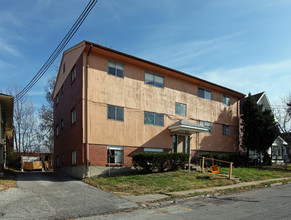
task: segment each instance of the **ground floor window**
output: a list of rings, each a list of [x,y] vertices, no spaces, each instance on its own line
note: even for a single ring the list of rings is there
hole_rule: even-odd
[[[211,133],[211,129],[212,123],[207,121],[203,121],[199,120],[199,124],[200,126],[208,128],[208,133]]]
[[[56,167],[59,167],[59,155],[57,155],[56,158]]]
[[[144,148],[144,152],[153,153],[159,153],[164,152],[164,149],[158,148]]]
[[[222,129],[223,135],[230,135],[230,126],[228,125],[222,125]]]
[[[124,148],[125,147],[115,146],[108,146],[107,149],[107,163],[118,164],[123,164]]]
[[[72,165],[76,165],[76,151],[72,151]]]

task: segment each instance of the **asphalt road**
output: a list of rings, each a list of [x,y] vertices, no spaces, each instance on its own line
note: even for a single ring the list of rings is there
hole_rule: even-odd
[[[96,215],[119,211],[136,207],[136,204],[114,195],[110,194],[88,185],[79,180],[77,180],[67,176],[51,173],[33,172],[35,173],[21,173],[18,175],[17,182],[18,188],[8,190],[0,193],[0,219],[64,219],[73,218]]]
[[[144,219],[154,220],[165,219],[169,220],[186,219],[198,219],[229,220],[234,219],[261,220],[278,219],[282,220],[287,219],[291,219],[291,184],[273,187],[224,196],[220,196],[213,198],[208,198],[196,200],[189,200],[189,201],[166,207],[154,209],[141,209],[131,212],[127,212],[84,218],[82,220],[105,219],[132,220],[130,219],[146,220]]]

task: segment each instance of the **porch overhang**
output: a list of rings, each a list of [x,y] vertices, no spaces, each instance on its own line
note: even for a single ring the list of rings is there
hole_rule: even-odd
[[[208,128],[200,126],[188,121],[184,120],[180,120],[175,123],[169,126],[168,128],[172,133],[183,134],[192,134],[196,133],[207,132],[208,130]]]

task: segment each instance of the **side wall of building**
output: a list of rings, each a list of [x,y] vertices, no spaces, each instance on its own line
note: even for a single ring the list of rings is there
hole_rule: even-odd
[[[72,166],[75,167],[84,165],[86,162],[85,152],[85,148],[83,144],[83,134],[82,119],[83,115],[82,104],[82,95],[83,73],[83,53],[77,60],[75,64],[76,70],[76,78],[73,82],[71,79],[71,74],[68,74],[63,81],[62,87],[54,99],[54,141],[55,167],[68,167]],[[72,112],[75,108],[76,114],[76,121],[72,124]],[[64,63],[67,62],[69,63],[71,58],[69,53],[68,55],[64,57]],[[74,150],[76,157],[76,162],[77,163],[73,164],[73,160]],[[71,71],[72,68],[66,71]],[[58,134],[56,133],[58,128]]]

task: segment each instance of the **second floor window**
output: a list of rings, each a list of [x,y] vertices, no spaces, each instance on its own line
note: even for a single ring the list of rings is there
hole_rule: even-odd
[[[76,122],[76,108],[74,108],[71,112],[71,118],[72,124]]]
[[[164,114],[157,113],[151,112],[144,112],[144,124],[154,125],[159,126],[164,126]]]
[[[186,116],[186,104],[184,104],[176,102],[175,105],[175,113],[178,115]]]
[[[124,68],[123,64],[112,61],[108,61],[108,74],[109,74],[119,77],[123,78],[124,76]]]
[[[76,78],[76,67],[74,66],[71,72],[71,82],[73,82]]]
[[[161,76],[156,75],[156,74],[148,72],[145,72],[145,84],[147,84],[162,88],[164,88],[164,78]]]
[[[124,107],[115,106],[111,105],[108,105],[108,119],[120,121],[124,121]]]
[[[199,88],[198,91],[198,97],[203,98],[209,100],[211,100],[211,91],[206,90],[202,88]]]

